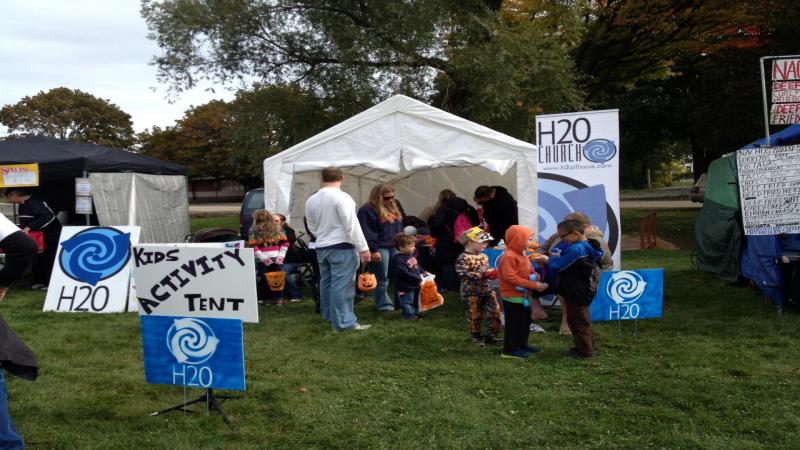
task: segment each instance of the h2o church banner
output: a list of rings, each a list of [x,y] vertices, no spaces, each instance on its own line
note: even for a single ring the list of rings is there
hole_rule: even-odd
[[[557,224],[570,212],[579,211],[587,214],[595,225],[601,229],[612,253],[615,269],[621,268],[621,234],[619,204],[619,116],[617,109],[536,116],[536,143],[538,147],[538,238],[541,243],[556,232]]]

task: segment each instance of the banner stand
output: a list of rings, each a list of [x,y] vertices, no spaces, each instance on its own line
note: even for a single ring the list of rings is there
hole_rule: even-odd
[[[198,412],[185,408],[189,405],[202,402],[206,402],[206,414],[208,415],[212,409],[213,410],[220,414],[225,423],[233,430],[233,426],[225,413],[221,405],[226,400],[237,400],[241,398],[237,396],[223,395],[218,395],[214,393],[213,389],[207,388],[204,394],[197,398],[186,403],[185,394],[185,387],[184,389],[184,399],[183,403],[158,411],[151,413],[150,416],[155,416],[178,410],[191,413]]]
[[[634,331],[635,339],[637,340],[639,339],[638,328],[638,319],[637,317],[634,321],[635,327]],[[621,336],[622,334],[622,330],[621,328],[622,320],[620,319],[617,320],[618,324],[618,331]]]

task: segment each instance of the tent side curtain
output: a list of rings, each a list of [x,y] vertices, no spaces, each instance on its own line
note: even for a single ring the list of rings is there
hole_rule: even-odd
[[[189,217],[186,178],[182,176],[136,174],[126,173],[92,173],[90,177],[94,203],[100,225],[107,226],[141,225],[140,243],[158,243],[181,242],[189,232]]]

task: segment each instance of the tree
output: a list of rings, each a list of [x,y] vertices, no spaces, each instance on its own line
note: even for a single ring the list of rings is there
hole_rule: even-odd
[[[360,111],[365,105],[350,97],[352,104],[349,108],[344,102],[345,96],[337,97],[340,103],[334,104],[322,100],[311,93],[292,86],[277,85],[273,86],[256,86],[251,90],[239,91],[235,99],[228,103],[218,100],[188,110],[175,126],[164,129],[156,128],[139,135],[141,150],[146,155],[187,165],[190,177],[209,177],[238,181],[249,188],[263,184],[263,159],[286,149],[344,119],[343,114],[351,115],[352,111]]]
[[[372,92],[374,101],[397,92],[428,100],[452,112],[525,138],[530,134],[531,113],[579,106],[582,95],[575,85],[576,77],[569,55],[579,30],[575,9],[562,7],[560,2],[543,2],[522,21],[511,20],[515,14],[503,10],[501,1],[459,0],[374,1],[344,0],[201,2],[143,0],[142,13],[164,55],[154,58],[162,80],[170,83],[176,92],[194,86],[201,77],[219,81],[257,79],[264,84],[296,84],[322,98],[332,97],[342,89],[362,93]],[[552,20],[553,14],[566,19],[576,27],[561,27]]]
[[[0,122],[6,126],[13,135],[40,135],[91,143],[117,148],[128,148],[134,143],[134,133],[132,127],[131,116],[107,100],[101,99],[84,92],[63,87],[59,87],[46,92],[41,91],[33,97],[27,96],[14,105],[7,105],[0,109]]]
[[[760,86],[757,60],[761,56],[795,50],[800,42],[793,32],[798,15],[794,8],[772,0],[740,2],[685,0],[609,0],[595,3],[587,19],[587,34],[575,53],[576,64],[585,73],[584,86],[588,94],[587,101],[595,108],[620,108],[622,141],[626,150],[621,154],[623,183],[642,186],[648,169],[677,157],[693,155],[696,176],[705,171],[710,161],[747,143],[757,136],[761,125]]]
[[[230,136],[231,157],[233,161],[234,172],[230,176],[249,187],[263,184],[263,160],[288,148],[320,132],[345,118],[326,107],[323,101],[311,93],[292,86],[282,85],[273,86],[256,86],[253,90],[239,91],[230,106],[234,121]]]
[[[233,120],[228,103],[220,100],[216,100],[203,105],[192,108],[186,112],[183,118],[177,121],[175,126],[162,130],[158,127],[140,134],[141,152],[145,155],[186,165],[188,169],[188,175],[193,178],[208,177],[226,179],[234,170],[231,158],[230,137]]]

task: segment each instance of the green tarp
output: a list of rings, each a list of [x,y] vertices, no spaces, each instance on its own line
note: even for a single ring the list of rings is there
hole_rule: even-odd
[[[709,166],[707,174],[707,183],[705,195],[705,201],[710,200],[724,207],[728,208],[739,209],[738,179],[737,172],[736,158],[734,153],[715,160]]]
[[[700,270],[711,272],[731,281],[736,281],[740,274],[740,249],[743,237],[739,204],[735,153],[713,161],[709,167],[704,203],[697,220],[695,227],[697,246],[697,265]]]

